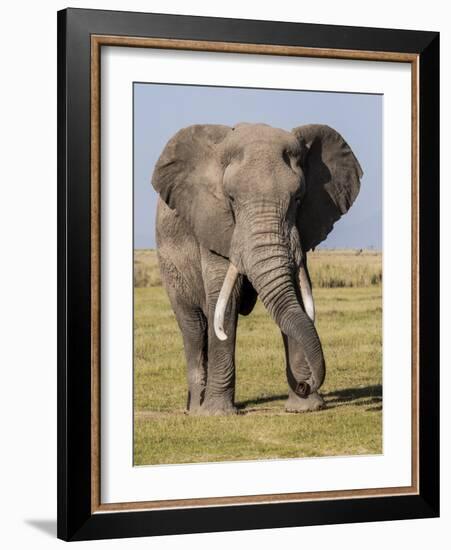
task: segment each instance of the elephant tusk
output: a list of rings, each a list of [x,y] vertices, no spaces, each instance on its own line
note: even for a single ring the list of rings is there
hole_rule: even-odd
[[[227,340],[227,336],[224,331],[224,321],[225,313],[229,299],[233,289],[239,273],[235,266],[231,263],[229,267],[222,286],[216,305],[214,316],[214,328],[217,338],[222,341]]]
[[[315,318],[315,309],[311,286],[305,265],[304,261],[299,268],[298,276],[300,291],[304,307],[306,313],[314,324]]]

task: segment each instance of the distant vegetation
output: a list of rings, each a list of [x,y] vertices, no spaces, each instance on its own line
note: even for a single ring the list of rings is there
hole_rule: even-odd
[[[159,268],[156,250],[144,249],[142,250],[134,250],[134,284],[135,288],[140,288],[161,286],[161,281]]]
[[[258,459],[373,454],[382,453],[382,295],[381,254],[371,251],[346,250],[340,251],[319,250],[309,254],[309,267],[313,282],[317,317],[316,326],[322,342],[327,366],[326,380],[321,392],[327,404],[327,410],[305,414],[288,414],[283,411],[287,390],[283,345],[279,330],[259,301],[250,317],[240,317],[237,341],[237,386],[236,401],[240,414],[228,417],[200,417],[184,415],[187,394],[186,369],[182,338],[165,292],[161,287],[155,250],[137,250],[135,254],[134,386],[134,461],[135,465]]]
[[[381,284],[382,280],[382,256],[380,252],[358,249],[349,249],[347,250],[317,250],[308,254],[308,265],[309,271],[312,281],[313,287],[330,288],[346,288],[376,286]]]
[[[359,249],[337,250],[323,250],[309,252],[308,258],[310,275],[314,287],[327,288],[348,288],[374,286],[380,285],[382,281],[382,256],[380,252]],[[134,263],[134,282],[135,288],[141,288],[161,286],[160,274],[155,250],[135,250]]]

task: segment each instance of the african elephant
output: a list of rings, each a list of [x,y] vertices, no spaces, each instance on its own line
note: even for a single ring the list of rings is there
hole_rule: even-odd
[[[307,262],[307,252],[324,240],[337,220],[348,211],[360,189],[361,168],[351,149],[338,132],[325,125],[307,125],[296,127],[290,132],[263,124],[242,123],[232,127],[221,125],[194,125],[180,130],[167,143],[154,169],[152,183],[159,196],[156,229],[157,248],[162,280],[182,333],[187,364],[188,392],[187,408],[190,413],[207,414],[225,414],[235,412],[235,339],[239,314],[246,315],[252,311],[258,296],[281,331],[285,349],[288,390],[287,411],[298,412],[321,409],[325,402],[318,393],[325,377],[325,363],[321,343],[314,324],[315,311]]]

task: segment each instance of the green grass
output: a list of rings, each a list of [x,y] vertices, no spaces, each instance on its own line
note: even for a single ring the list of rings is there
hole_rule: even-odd
[[[164,290],[159,286],[144,286],[135,289],[135,425],[134,458],[136,465],[272,458],[279,458],[381,453],[382,449],[381,284],[371,282],[371,276],[380,270],[381,255],[374,253],[320,252],[310,255],[310,271],[339,274],[346,284],[314,287],[317,316],[316,325],[322,342],[327,364],[326,382],[321,390],[328,409],[309,414],[286,414],[283,406],[287,395],[283,348],[279,330],[259,302],[250,317],[240,317],[237,347],[237,383],[236,400],[240,415],[223,417],[197,417],[184,414],[187,392],[185,363],[181,336]],[[370,275],[362,278],[362,272]]]

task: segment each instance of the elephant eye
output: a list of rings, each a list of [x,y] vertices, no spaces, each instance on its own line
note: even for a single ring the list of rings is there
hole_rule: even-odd
[[[289,155],[287,151],[285,149],[282,154],[283,158],[284,161],[286,165],[290,168],[291,168],[291,160]]]
[[[288,151],[284,150],[283,153],[283,159],[284,161],[291,170],[299,174],[301,171],[298,158],[289,154]]]

